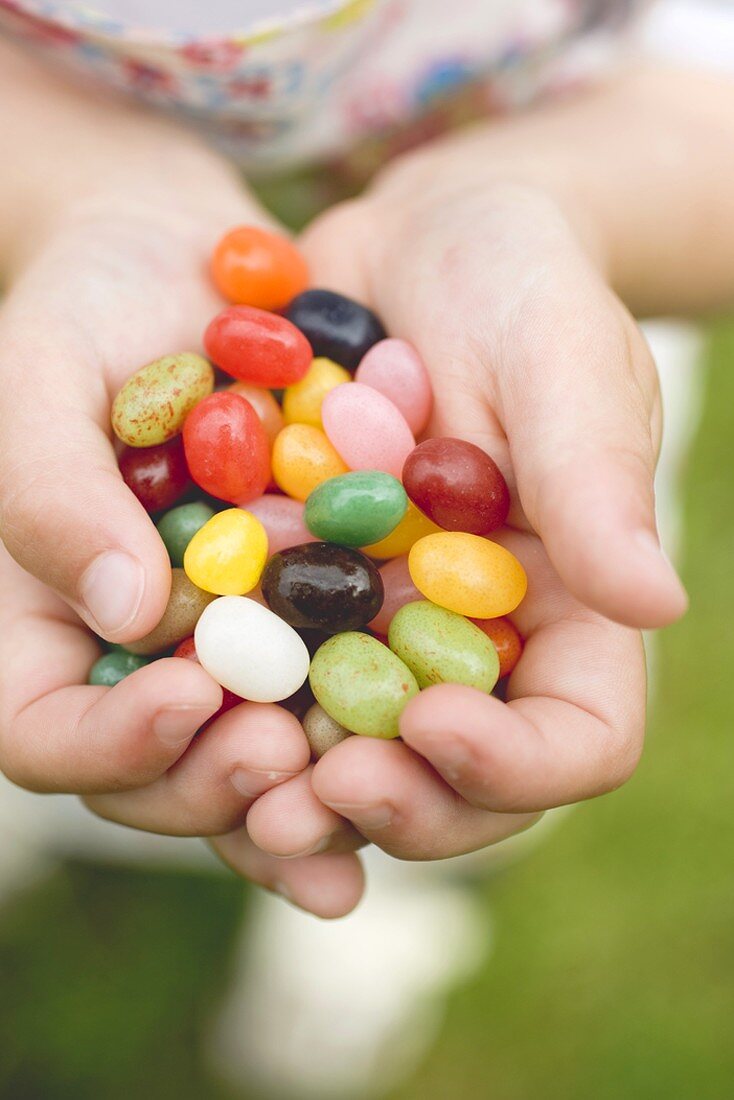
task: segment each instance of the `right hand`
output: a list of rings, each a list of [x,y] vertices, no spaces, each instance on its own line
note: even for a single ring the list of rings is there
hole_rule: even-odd
[[[171,565],[151,520],[120,477],[110,436],[110,401],[131,372],[162,354],[199,347],[204,326],[221,305],[209,285],[205,264],[213,242],[232,224],[268,220],[227,178],[216,217],[206,221],[174,208],[118,200],[83,204],[55,231],[18,276],[0,310],[0,530],[6,549],[0,545],[0,769],[14,782],[36,792],[78,792],[100,816],[140,829],[175,835],[216,837],[213,844],[233,869],[322,916],[339,916],[353,907],[362,891],[362,872],[353,848],[363,842],[350,829],[338,852],[280,861],[256,848],[243,826],[250,807],[275,785],[307,774],[309,750],[299,722],[281,707],[246,703],[226,714],[194,741],[197,730],[221,705],[221,689],[197,663],[169,658],[145,667],[111,689],[83,685],[99,649],[86,627],[108,640],[124,644],[147,633],[160,619],[169,593]],[[310,849],[309,828],[336,829],[341,819],[308,794],[301,849]]]

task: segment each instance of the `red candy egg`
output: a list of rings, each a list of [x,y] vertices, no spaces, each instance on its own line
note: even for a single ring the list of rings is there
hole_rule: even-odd
[[[518,630],[510,620],[504,617],[494,619],[480,620],[474,619],[470,620],[485,633],[493,643],[497,651],[500,663],[499,674],[500,679],[509,675],[513,672],[523,652],[524,642]]]
[[[189,473],[180,436],[160,445],[144,448],[126,447],[119,456],[118,464],[124,481],[147,511],[154,512],[170,508],[183,494],[189,483]]]
[[[207,396],[191,412],[184,423],[183,436],[185,455],[192,478],[206,492],[220,499],[241,505],[263,494],[270,480],[270,458],[268,438],[264,428],[252,405],[243,397],[228,390]]]
[[[209,325],[204,336],[204,344],[208,356],[217,366],[235,378],[269,388],[282,388],[300,381],[308,371],[313,358],[311,346],[305,336],[286,318],[250,306],[236,305],[227,308],[218,314]]]
[[[510,496],[504,477],[494,461],[478,447],[468,442],[453,438],[434,438],[419,444],[406,459],[403,469],[403,484],[410,498],[420,510],[444,530],[465,532],[477,535],[486,535],[505,525],[510,507]]]

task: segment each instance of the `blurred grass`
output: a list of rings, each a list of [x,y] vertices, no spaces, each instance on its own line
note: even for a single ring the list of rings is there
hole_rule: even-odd
[[[481,886],[496,934],[495,950],[485,969],[451,998],[443,1031],[425,1066],[392,1100],[428,1100],[467,1095],[477,1100],[717,1099],[731,1096],[734,1079],[734,908],[732,776],[734,713],[734,477],[734,325],[720,325],[712,334],[704,421],[685,477],[686,535],[684,572],[692,597],[693,613],[661,638],[648,750],[636,778],[622,791],[575,810],[526,858]],[[218,1083],[209,1077],[203,1052],[208,1022],[222,994],[247,892],[234,881],[208,874],[136,870],[71,862],[0,910],[0,1100],[116,1100],[136,1094],[141,1100],[166,1095],[225,1100]]]

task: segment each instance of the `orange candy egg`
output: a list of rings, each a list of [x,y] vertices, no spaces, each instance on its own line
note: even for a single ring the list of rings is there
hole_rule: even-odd
[[[308,285],[309,274],[306,262],[293,244],[285,238],[254,226],[240,226],[225,234],[214,250],[211,266],[212,276],[218,289],[230,302],[273,311],[283,308]]]
[[[504,617],[482,620],[475,619],[472,620],[492,641],[497,651],[500,664],[499,677],[502,678],[511,674],[516,666],[522,654],[524,644],[522,637],[517,629],[511,621]]]

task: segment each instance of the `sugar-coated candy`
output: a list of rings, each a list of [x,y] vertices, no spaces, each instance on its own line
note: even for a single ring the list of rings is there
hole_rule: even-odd
[[[366,625],[379,611],[383,598],[383,584],[378,570],[371,561],[357,550],[324,542],[316,542],[287,549],[270,557],[262,577],[262,593],[272,611],[293,627],[322,630],[331,633],[358,629]]]
[[[218,683],[244,698],[256,702],[276,702],[292,696],[306,680],[309,667],[309,651],[295,630],[267,608],[244,596],[223,596],[213,601],[203,612],[194,631],[195,644],[200,663]]]
[[[396,338],[388,338],[374,345],[363,358],[355,374],[355,381],[365,384],[377,390],[394,403],[404,417],[414,435],[420,434],[426,427],[432,410],[433,396],[430,378],[426,367],[416,349],[409,342]]]
[[[487,635],[463,616],[427,601],[408,603],[396,613],[390,624],[388,638],[390,649],[411,669],[421,689],[440,683],[454,683],[472,687],[488,693],[495,687],[499,673],[499,661],[496,649]]]
[[[189,484],[189,474],[180,437],[176,437],[163,444],[143,448],[125,447],[118,459],[119,468],[124,481],[147,511],[154,512],[169,508],[181,497]]]
[[[187,504],[183,504],[166,512],[158,521],[157,528],[167,550],[173,567],[182,567],[185,550],[194,535],[214,514],[213,508],[203,502],[192,502]]]
[[[304,517],[304,503],[276,493],[267,493],[247,504],[247,510],[259,519],[265,529],[268,539],[269,554],[274,554],[288,548],[317,540],[305,526]]]
[[[238,394],[249,401],[261,422],[271,445],[284,425],[284,420],[281,408],[271,391],[251,383],[239,381],[228,387],[229,391]]]
[[[269,388],[286,387],[305,377],[313,358],[311,346],[302,333],[284,317],[247,306],[232,306],[225,309],[211,321],[204,334],[204,345],[208,356],[220,369],[240,380]]]
[[[150,363],[131,376],[114,399],[112,410],[112,428],[122,442],[133,447],[148,447],[164,443],[180,432],[187,416],[197,403],[213,391],[214,385],[214,372],[207,360],[196,354],[187,352],[163,357]]]
[[[223,714],[245,701],[239,696],[223,687],[223,701],[218,711],[208,719],[203,729],[210,725]],[[173,654],[173,657],[191,660],[200,664],[196,650],[194,637],[190,636],[179,643]]]
[[[211,267],[213,279],[221,294],[231,301],[270,310],[280,310],[308,285],[308,267],[302,255],[288,239],[256,226],[243,225],[232,229],[221,238],[213,253]]]
[[[195,626],[204,609],[214,600],[215,596],[195,586],[187,576],[183,569],[173,568],[172,573],[171,590],[166,608],[161,619],[155,628],[141,639],[126,644],[126,648],[132,653],[147,655],[156,654],[176,645],[184,638],[192,634]]]
[[[516,557],[502,546],[476,535],[460,532],[442,532],[424,537],[415,544],[409,553],[409,567],[412,580],[424,597],[440,606],[472,618],[494,618],[508,614],[520,604],[527,590],[527,579],[524,569]]]
[[[279,434],[273,447],[272,460],[273,477],[280,489],[289,496],[303,502],[317,486],[328,479],[347,472],[348,468],[322,430],[306,424],[292,424],[285,427]]]
[[[377,543],[364,545],[361,549],[372,557],[380,559],[388,559],[408,554],[415,542],[429,534],[440,532],[440,528],[419,511],[409,499],[407,510],[404,517],[395,529],[388,535]]]
[[[242,504],[263,494],[270,480],[270,448],[265,430],[253,407],[245,398],[228,390],[211,395],[203,400],[188,417],[184,426],[183,436],[186,458],[192,478],[205,491],[223,500]]]
[[[308,497],[305,508],[305,522],[310,532],[323,540],[353,547],[361,547],[386,537],[394,530],[405,514],[408,501],[403,485],[391,475],[379,471],[364,470],[346,473],[323,482]]]
[[[121,649],[116,649],[99,658],[93,665],[89,673],[88,680],[89,685],[112,687],[140,668],[149,663],[149,658],[131,653]]]
[[[375,638],[363,633],[348,632],[336,635],[321,646],[312,660],[309,678],[315,698],[327,713],[342,726],[353,733],[390,740],[399,736],[399,718],[405,706],[420,690],[411,670],[389,649]]]
[[[504,477],[492,458],[472,443],[455,438],[433,438],[418,445],[406,460],[402,473],[403,481],[408,495],[421,510],[443,529],[486,535],[505,525],[509,511],[510,497]]]
[[[353,470],[382,470],[399,479],[406,459],[415,447],[415,440],[402,414],[392,402],[381,393],[361,383],[355,382],[334,388],[325,397],[322,406],[322,416],[324,431],[347,466]]]
[[[421,600],[422,596],[414,584],[410,576],[407,553],[384,563],[379,570],[383,582],[384,592],[383,605],[379,612],[368,625],[373,632],[386,636],[392,619],[399,609],[409,603]]]
[[[311,751],[312,759],[318,760],[331,748],[340,743],[352,734],[333,719],[318,703],[314,703],[306,713],[303,719],[303,729]]]
[[[310,424],[316,427],[322,428],[321,407],[326,394],[338,385],[351,381],[351,376],[344,368],[326,358],[321,357],[314,359],[305,377],[300,381],[286,388],[283,398],[282,412],[286,423],[301,423]]]
[[[368,350],[386,335],[382,324],[372,311],[351,299],[332,291],[324,289],[308,289],[296,296],[283,313],[307,338],[313,350],[314,356],[328,358],[350,371],[354,371]]]
[[[476,626],[484,632],[493,642],[499,658],[499,674],[500,678],[510,675],[514,670],[522,654],[524,645],[522,637],[517,629],[511,621],[504,617],[483,620],[477,619],[472,620]]]
[[[201,589],[220,595],[243,595],[251,591],[259,582],[268,555],[268,543],[266,531],[259,519],[246,510],[233,508],[215,514],[192,538],[184,554],[184,568],[189,579]]]

